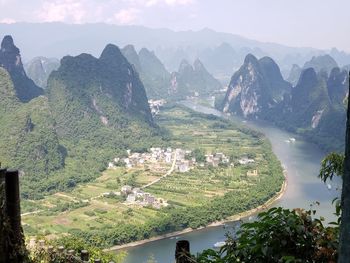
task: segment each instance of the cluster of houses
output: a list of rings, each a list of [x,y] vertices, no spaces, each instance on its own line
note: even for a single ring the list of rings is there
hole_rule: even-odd
[[[185,173],[189,171],[196,163],[196,162],[195,158],[188,158],[191,154],[192,152],[188,150],[185,150],[178,148],[175,151],[176,157],[175,166],[175,170],[181,172],[181,173]]]
[[[120,159],[121,158],[115,158],[112,163],[111,161],[107,167],[110,169],[116,168],[117,162],[121,162],[126,166],[124,167],[130,168],[140,166],[146,163],[158,163],[162,162],[167,164],[171,164],[174,160],[175,161],[174,170],[181,172],[188,172],[192,166],[196,163],[195,158],[189,159],[185,158],[190,155],[191,151],[180,149],[178,148],[174,150],[170,147],[166,148],[154,147],[156,148],[150,148],[150,151],[146,153],[136,153],[138,152],[133,153],[129,150],[127,151],[128,157]]]
[[[144,153],[139,153],[137,152],[131,153],[131,151],[127,149],[128,157],[120,159],[121,158],[114,158],[113,162],[109,162],[108,168],[111,169],[116,168],[116,163],[117,165],[120,161],[121,162],[128,168],[136,167],[142,165],[146,163],[156,163],[160,162],[171,163],[172,161],[173,152],[171,148],[164,149],[160,148],[150,148],[150,152]]]
[[[230,162],[230,158],[224,154],[222,153],[214,153],[216,154],[211,154],[205,155],[206,159],[206,163],[209,165],[214,166],[212,167],[217,167],[220,163],[225,164],[229,164]]]
[[[256,162],[255,161],[254,159],[250,159],[246,157],[243,158],[238,161],[240,163],[238,164],[244,165],[252,163]]]
[[[145,153],[139,153],[137,152],[131,153],[130,149],[127,151],[128,157],[120,159],[121,158],[114,158],[114,160],[108,164],[108,168],[111,169],[116,168],[116,164],[120,162],[127,168],[142,166],[147,163],[164,163],[169,164],[175,161],[175,165],[174,170],[179,172],[184,173],[188,172],[191,168],[197,164],[195,157],[190,157],[192,152],[193,151],[185,150],[178,148],[173,150],[173,149],[169,147],[168,148],[152,147],[149,152]],[[217,168],[221,164],[229,164],[234,165],[230,160],[230,156],[227,156],[223,153],[217,152],[219,153],[209,154],[205,155],[205,163],[199,163],[199,166],[203,167],[206,165],[210,165]],[[238,160],[238,164],[245,165],[256,162],[254,161],[256,160],[245,157]]]
[[[167,101],[163,99],[157,100],[149,99],[151,100],[148,100],[149,105],[151,110],[152,115],[154,116],[158,114],[159,114],[160,110],[161,107],[166,104]]]
[[[191,168],[198,164],[196,160],[192,155],[192,151],[178,148],[177,149],[156,147],[152,147],[149,152],[145,153],[141,153],[135,152],[133,153],[127,149],[128,157],[120,159],[121,158],[115,158],[114,161],[109,163],[108,168],[112,169],[116,167],[116,164],[121,162],[125,167],[130,168],[134,167],[141,166],[147,163],[163,163],[170,164],[174,162],[173,170],[183,173],[189,172]],[[199,163],[199,166],[203,167],[206,165],[210,166],[217,167],[221,164],[231,165],[232,166],[234,165],[231,161],[229,156],[226,156],[224,153],[218,152],[217,153],[205,155],[205,162]],[[256,161],[247,157],[244,157],[238,160],[239,165],[245,165],[250,164]]]
[[[139,188],[132,188],[132,187],[128,185],[124,185],[121,189],[121,193],[126,196],[126,204],[134,205],[147,206],[151,206],[155,208],[160,209],[160,208],[168,205],[166,201],[165,201],[161,198],[157,198],[149,193],[145,192]]]

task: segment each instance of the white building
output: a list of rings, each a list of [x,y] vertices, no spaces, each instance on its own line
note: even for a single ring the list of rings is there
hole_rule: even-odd
[[[129,194],[127,197],[126,201],[129,202],[135,202],[136,200],[136,196],[133,194]]]
[[[213,159],[214,156],[211,154],[207,155],[205,155],[206,159],[206,162],[211,163]]]
[[[215,156],[212,160],[211,164],[213,167],[217,167],[218,166],[220,162],[220,158],[216,157]]]
[[[172,153],[170,152],[166,152],[165,155],[165,162],[167,163],[171,163],[171,159]]]
[[[243,158],[239,160],[239,162],[241,165],[245,165],[250,163],[254,163],[256,161],[253,159]]]
[[[132,192],[132,187],[128,185],[124,185],[121,189],[121,192],[127,194]]]
[[[185,159],[185,151],[181,149],[177,148],[176,151],[176,159],[177,161],[181,161],[181,160]]]
[[[189,165],[189,161],[185,160],[186,161],[182,161],[177,164],[177,169],[178,167],[179,172],[184,173],[189,171],[190,169]]]
[[[110,169],[114,169],[115,167],[114,163],[113,162],[109,162],[108,167]]]

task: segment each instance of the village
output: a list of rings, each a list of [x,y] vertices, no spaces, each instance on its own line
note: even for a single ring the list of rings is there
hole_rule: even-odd
[[[128,169],[136,168],[142,168],[149,167],[153,168],[161,166],[169,167],[169,170],[162,176],[148,184],[139,188],[128,185],[123,185],[119,194],[126,197],[124,204],[128,205],[151,206],[154,208],[159,209],[168,205],[167,201],[161,198],[158,198],[145,191],[146,188],[159,181],[163,178],[168,176],[173,172],[186,173],[198,165],[200,167],[210,166],[213,167],[219,167],[219,165],[234,166],[234,164],[230,158],[223,153],[219,152],[212,154],[205,154],[201,159],[204,161],[197,161],[192,151],[179,148],[173,149],[170,147],[165,148],[157,147],[149,148],[149,152],[140,153],[138,152],[131,152],[131,150],[127,150],[127,157],[123,158],[116,157],[113,161],[108,164],[108,169],[116,169],[117,167],[122,165]],[[247,157],[243,157],[237,161],[241,165],[247,165],[255,162],[255,160]],[[257,170],[250,170],[245,174],[250,177],[254,177],[258,176]]]

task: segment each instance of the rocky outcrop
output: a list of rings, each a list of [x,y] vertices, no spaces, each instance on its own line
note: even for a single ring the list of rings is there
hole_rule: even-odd
[[[259,60],[255,56],[248,54],[245,59],[244,63],[238,71],[232,77],[222,106],[223,112],[231,112],[242,115],[245,117],[261,117],[266,114],[266,110],[272,108],[282,100],[285,93],[289,93],[291,86],[288,82],[284,81],[278,66],[271,58],[265,57]]]
[[[4,37],[1,43],[0,56],[0,66],[4,68],[8,71],[10,75],[16,91],[17,97],[23,102],[27,102],[36,97],[43,94],[43,90],[35,84],[32,80],[28,78],[24,70],[23,65],[21,59],[20,51],[14,44],[13,38],[9,35]]]
[[[327,72],[327,74],[329,74],[333,68],[338,67],[337,63],[330,55],[326,54],[327,55],[316,56],[312,57],[312,59],[304,64],[303,69],[312,68],[317,72],[321,72],[322,71]]]
[[[344,70],[340,70],[337,66],[331,72],[327,81],[327,88],[330,100],[333,105],[344,105],[344,99],[347,97],[348,93],[349,82],[348,75],[348,71]]]
[[[290,85],[285,84],[279,72],[278,67],[271,59],[265,58],[258,60],[253,55],[248,55],[239,71],[234,74],[231,80],[222,108],[223,112],[229,112],[239,114],[247,118],[262,118],[288,130],[302,134],[306,136],[311,140],[317,143],[327,150],[342,150],[344,147],[344,143],[346,115],[346,103],[348,96],[349,77],[346,70],[341,70],[337,67],[333,68],[329,74],[324,70],[316,71],[313,67],[309,67],[301,71],[301,74],[294,88],[290,89]],[[295,66],[296,71],[299,71],[299,67]]]

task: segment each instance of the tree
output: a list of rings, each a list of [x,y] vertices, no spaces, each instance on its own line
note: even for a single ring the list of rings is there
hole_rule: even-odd
[[[347,117],[346,134],[345,155],[344,168],[341,203],[342,209],[340,231],[340,239],[339,252],[338,263],[342,263],[349,262],[350,254],[350,104],[348,99]]]

